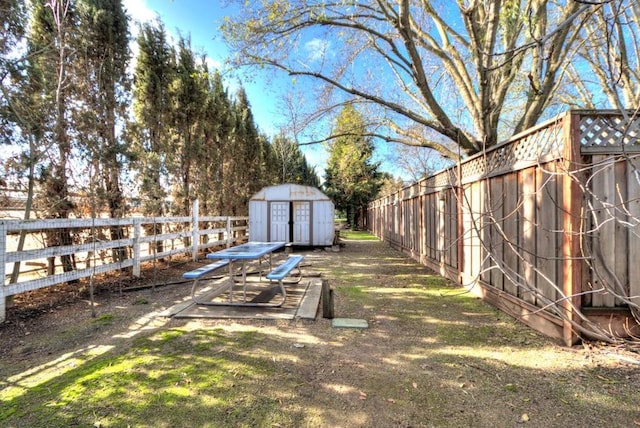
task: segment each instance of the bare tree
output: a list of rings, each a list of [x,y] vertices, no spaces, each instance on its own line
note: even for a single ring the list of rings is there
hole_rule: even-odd
[[[640,5],[636,2],[614,1],[605,3],[600,7],[595,9],[592,19],[588,20],[579,34],[580,48],[576,50],[576,55],[567,70],[571,83],[569,92],[562,97],[563,101],[570,105],[578,105],[589,108],[615,108],[620,110],[637,108],[640,102]],[[600,89],[594,92],[594,88]]]
[[[349,99],[369,105],[370,121],[377,137],[387,141],[434,148],[452,160],[497,144],[500,127],[507,123],[513,124],[509,136],[533,126],[543,115],[561,81],[562,74],[584,23],[600,5],[596,2],[548,2],[544,0],[516,1],[485,1],[445,2],[372,0],[315,2],[303,0],[292,0],[274,3],[241,2],[243,10],[223,26],[226,39],[237,52],[236,65],[268,65],[298,78],[322,84],[323,95],[316,111],[327,111]],[[425,132],[412,132],[415,126],[435,131],[459,147],[459,151],[424,137]],[[511,92],[525,81],[525,91]]]

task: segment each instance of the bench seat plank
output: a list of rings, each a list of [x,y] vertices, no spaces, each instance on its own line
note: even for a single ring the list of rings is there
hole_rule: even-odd
[[[286,277],[293,269],[297,267],[300,262],[304,259],[304,256],[298,255],[292,255],[294,256],[289,256],[286,260],[274,269],[268,274],[266,276],[267,279],[280,281]]]
[[[220,260],[210,264],[201,267],[183,274],[183,278],[188,279],[199,279],[204,275],[215,270],[225,266],[229,264],[229,260],[225,259],[224,260]]]

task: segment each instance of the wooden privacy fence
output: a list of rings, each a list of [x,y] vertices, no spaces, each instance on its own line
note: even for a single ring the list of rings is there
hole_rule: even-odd
[[[443,275],[462,284],[495,306],[550,336],[572,345],[581,335],[610,341],[638,334],[638,318],[640,303],[640,119],[626,112],[573,110],[516,136],[497,146],[370,204],[362,217],[368,230]]]
[[[87,219],[18,220],[0,220],[0,277],[4,279],[0,291],[0,322],[4,321],[6,314],[6,298],[16,294],[76,280],[98,274],[130,268],[134,277],[140,277],[142,263],[182,254],[192,254],[193,261],[197,260],[199,251],[218,246],[229,246],[246,240],[248,236],[248,217],[198,216],[198,201],[194,201],[192,217],[138,217],[114,219],[103,218]],[[73,245],[45,246],[45,236],[55,230],[71,232]],[[56,258],[72,258],[73,270],[64,271],[61,263],[54,263],[52,270],[50,262]],[[49,266],[47,274],[43,268],[30,272],[23,268],[25,263],[30,265]],[[110,231],[117,227],[123,239],[110,240]],[[25,235],[25,250],[17,251],[17,243],[21,234]],[[10,274],[19,263],[23,266],[17,274]]]

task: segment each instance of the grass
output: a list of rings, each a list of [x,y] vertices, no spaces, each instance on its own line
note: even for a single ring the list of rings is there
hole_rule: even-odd
[[[114,321],[114,315],[112,314],[101,314],[101,315],[97,317],[93,320],[94,324],[94,325],[99,326],[109,325],[113,323]]]
[[[27,390],[17,387],[4,389],[1,394],[0,425],[8,426],[155,426],[192,426],[253,426],[262,424],[265,420],[287,424],[292,421],[279,415],[277,399],[259,394],[247,394],[243,391],[262,388],[265,378],[276,375],[278,368],[270,358],[252,356],[250,351],[260,339],[259,331],[249,331],[237,334],[218,331],[187,331],[180,329],[170,329],[137,339],[125,352],[115,349],[94,358],[77,359],[73,362],[74,368],[61,375],[55,374]]]
[[[375,236],[365,231],[357,231],[345,229],[340,231],[340,238],[347,240],[359,240],[376,241],[377,239]]]

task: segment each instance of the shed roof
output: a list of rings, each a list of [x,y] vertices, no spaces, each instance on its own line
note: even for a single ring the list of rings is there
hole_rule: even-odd
[[[251,201],[262,200],[268,201],[273,200],[285,201],[292,200],[330,200],[330,198],[318,189],[314,187],[295,184],[282,184],[280,185],[265,187],[251,197]]]

